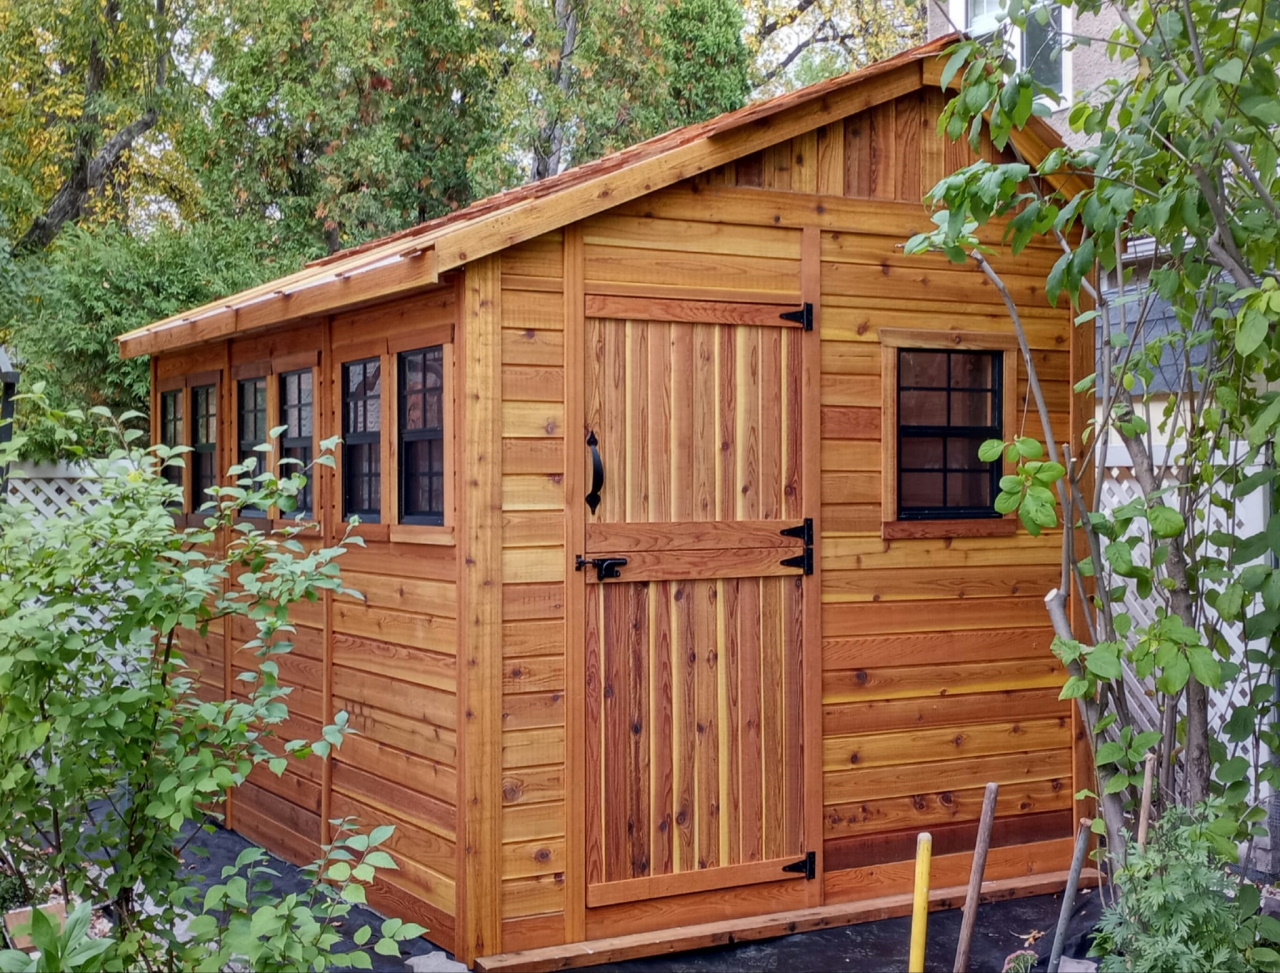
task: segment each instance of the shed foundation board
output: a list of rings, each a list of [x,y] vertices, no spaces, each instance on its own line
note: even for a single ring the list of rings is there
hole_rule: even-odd
[[[720,922],[679,927],[652,933],[643,933],[478,958],[476,968],[485,972],[506,971],[513,973],[540,973],[718,946],[906,915],[911,913],[913,897],[910,892],[853,903],[844,903]],[[1060,891],[1065,886],[1068,872],[1052,873],[987,882],[983,884],[982,903]],[[962,907],[968,889],[964,885],[931,890],[928,907],[933,911]],[[1091,868],[1083,871],[1079,886],[1087,888],[1100,884],[1099,871]]]

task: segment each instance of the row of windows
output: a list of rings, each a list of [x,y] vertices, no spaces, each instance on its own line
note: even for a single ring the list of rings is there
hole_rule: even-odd
[[[992,503],[999,489],[1000,463],[982,463],[977,452],[984,439],[1003,439],[1002,395],[1003,367],[1002,352],[904,349],[897,350],[897,398],[898,516],[905,521],[995,516]],[[443,345],[402,352],[396,357],[398,400],[397,498],[400,523],[441,524],[444,518],[445,466]],[[343,456],[342,517],[355,515],[368,522],[380,521],[382,505],[382,358],[374,357],[343,363],[341,375]],[[279,397],[282,456],[307,467],[313,459],[314,406],[312,370],[308,368],[275,375]],[[217,389],[212,383],[189,389],[193,425],[191,463],[194,495],[201,498],[216,483]],[[240,379],[237,390],[240,461],[255,455],[255,447],[268,439],[268,378],[261,376]],[[175,446],[183,441],[183,390],[172,390],[161,396],[162,442]],[[313,513],[313,494],[310,482],[299,495],[299,511]],[[181,485],[181,469],[169,467],[165,476]]]
[[[445,466],[443,345],[437,345],[398,354],[398,497],[400,522],[415,524],[442,524],[444,520]],[[381,519],[382,433],[382,359],[375,357],[342,364],[343,517],[358,516],[364,521],[377,522]],[[294,472],[312,463],[314,436],[314,397],[312,369],[306,368],[274,375],[278,392],[281,457],[298,462],[282,466],[282,474]],[[187,389],[193,424],[189,462],[196,507],[216,483],[217,387],[211,384]],[[241,378],[237,384],[238,458],[241,463],[258,454],[254,448],[268,440],[268,376]],[[170,446],[184,443],[184,389],[162,393],[160,423],[161,441]],[[312,487],[310,481],[298,496],[299,512],[307,516],[314,512]],[[169,466],[164,475],[181,486],[182,469]],[[251,517],[263,511],[245,511]]]

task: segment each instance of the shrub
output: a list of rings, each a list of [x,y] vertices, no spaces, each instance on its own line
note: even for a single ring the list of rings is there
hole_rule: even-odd
[[[1154,825],[1145,851],[1131,843],[1125,865],[1118,869],[1113,881],[1120,891],[1118,901],[1104,909],[1091,954],[1101,956],[1101,971],[1280,970],[1280,954],[1270,945],[1280,941],[1280,921],[1257,913],[1261,896],[1256,886],[1241,880],[1218,854],[1204,813],[1195,816],[1173,811]]]
[[[267,531],[242,517],[243,509],[293,509],[308,470],[284,479],[257,470],[256,460],[230,468],[235,485],[216,489],[201,526],[178,526],[170,511],[178,491],[161,476],[162,465],[181,461],[186,448],[136,448],[140,434],[102,408],[86,413],[52,413],[37,395],[26,402],[27,416],[39,415],[47,440],[65,445],[83,440],[69,432],[91,421],[117,442],[109,457],[89,464],[98,490],[56,518],[44,519],[22,502],[0,506],[0,851],[27,890],[51,885],[69,902],[110,903],[116,926],[109,948],[94,960],[102,969],[220,968],[232,960],[259,968],[325,968],[342,902],[360,902],[375,867],[395,867],[385,852],[372,848],[387,835],[345,834],[312,877],[337,883],[281,910],[268,904],[245,876],[228,876],[216,905],[183,873],[178,852],[185,823],[212,815],[208,808],[261,764],[280,775],[290,759],[327,754],[347,733],[345,712],[314,741],[294,740],[266,747],[288,715],[288,688],[279,684],[277,657],[291,650],[290,604],[344,590],[335,560],[354,537],[332,546],[304,545],[305,523]],[[201,698],[183,649],[221,619],[229,653],[234,616],[250,620],[256,636],[242,647],[257,657],[254,671],[241,674],[242,695],[224,700]],[[24,447],[21,433],[0,449],[0,465]],[[178,932],[187,913],[195,913],[195,937],[182,941]],[[405,938],[423,930],[400,925],[383,939]],[[354,866],[342,858],[358,846],[362,854]],[[254,881],[270,877],[255,861]],[[328,442],[318,463],[330,463]],[[367,966],[367,955],[349,961]]]

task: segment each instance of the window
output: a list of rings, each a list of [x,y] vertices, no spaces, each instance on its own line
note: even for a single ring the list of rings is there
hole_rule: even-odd
[[[399,423],[399,496],[400,518],[402,523],[442,524],[444,517],[444,440],[443,345],[403,352],[398,355]]]
[[[381,359],[375,357],[343,364],[342,368],[343,436],[343,518],[358,515],[363,521],[380,522],[381,497]]]
[[[1050,0],[1033,6],[1027,12],[1026,30],[1008,28],[1008,42],[1011,55],[1019,68],[1029,70],[1034,80],[1057,93],[1056,108],[1066,107],[1072,87],[1070,54],[1063,46],[1064,32],[1069,30],[1070,12]],[[1001,0],[951,0],[951,19],[956,23],[963,23],[966,30],[975,35],[989,34],[1000,28],[1007,5],[1002,5]]]
[[[193,449],[191,455],[193,499],[192,506],[197,508],[210,499],[205,491],[217,485],[217,386],[211,384],[192,387]]]
[[[281,474],[287,476],[303,471],[311,464],[313,456],[313,385],[312,370],[307,368],[283,373],[279,377],[280,417],[284,430],[280,445],[282,458],[298,461],[281,467]],[[311,473],[307,472],[308,481],[297,497],[297,513],[309,517],[314,511]]]
[[[161,419],[160,423],[161,441],[166,446],[175,447],[183,444],[184,437],[182,399],[184,394],[180,388],[161,393],[160,403],[161,407]],[[162,474],[165,479],[181,489],[183,485],[183,467],[176,464],[176,460],[162,468]],[[175,501],[174,506],[181,508],[182,499]]]
[[[238,380],[238,418],[239,462],[243,464],[252,457],[257,459],[253,475],[259,475],[263,470],[262,455],[255,451],[255,447],[268,441],[267,416],[267,380],[264,376]],[[246,507],[243,512],[247,516],[264,516],[266,511]]]
[[[268,441],[267,419],[267,384],[265,376],[240,380],[238,384],[239,404],[239,461],[242,463],[251,458],[260,458],[255,451],[255,447]],[[256,472],[261,472],[262,464],[260,460],[257,465]]]
[[[1002,412],[1003,353],[996,351],[963,351],[898,348],[897,353],[898,519],[903,520],[999,517],[992,505],[1001,473],[1000,461],[985,463],[978,459],[978,450],[984,439],[1003,439]]]

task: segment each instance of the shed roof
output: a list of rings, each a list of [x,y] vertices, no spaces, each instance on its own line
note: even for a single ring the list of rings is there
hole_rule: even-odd
[[[131,331],[117,339],[124,357],[177,349],[265,328],[284,322],[409,293],[437,283],[442,273],[866,109],[938,82],[941,68],[939,56],[961,35],[949,34],[856,71],[753,104],[700,123],[673,130],[543,180],[498,193],[445,216],[311,262],[300,271]],[[1036,161],[1059,142],[1055,133],[1037,117],[1014,140],[1022,154]]]

